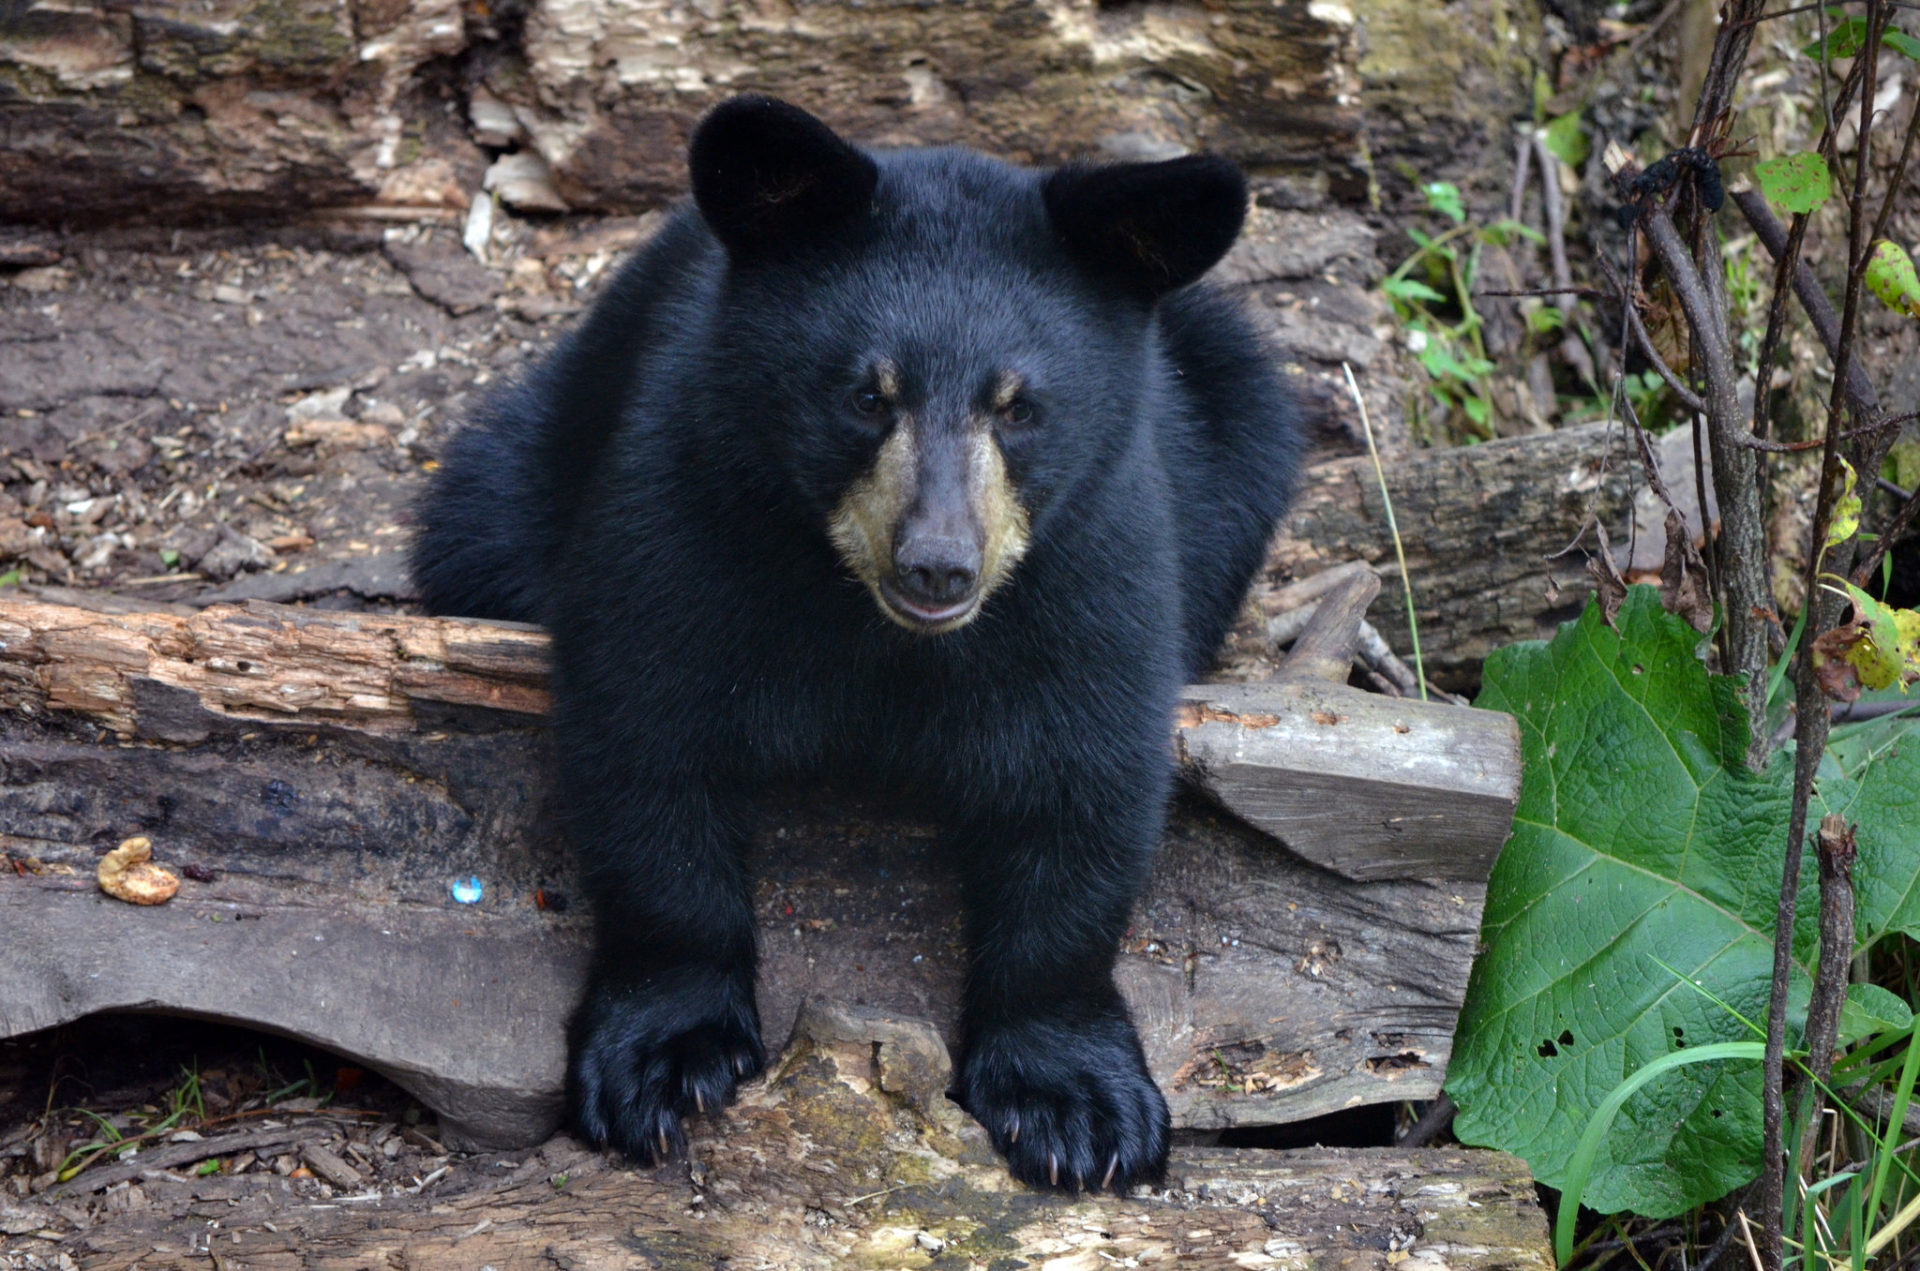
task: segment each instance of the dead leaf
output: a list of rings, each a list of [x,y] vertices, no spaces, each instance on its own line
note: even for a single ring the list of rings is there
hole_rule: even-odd
[[[1596,524],[1599,542],[1598,555],[1588,557],[1585,568],[1594,581],[1604,620],[1608,627],[1617,630],[1615,619],[1627,593],[1627,584],[1612,556],[1604,527]]]
[[[1703,559],[1692,541],[1691,533],[1683,518],[1676,511],[1669,509],[1665,523],[1666,544],[1661,573],[1660,597],[1663,608],[1687,621],[1695,630],[1704,635],[1712,628],[1713,606]]]

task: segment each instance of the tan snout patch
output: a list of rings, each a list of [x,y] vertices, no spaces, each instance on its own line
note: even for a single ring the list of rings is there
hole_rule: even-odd
[[[892,546],[900,523],[913,504],[921,477],[915,420],[903,414],[883,444],[871,469],[848,488],[829,522],[829,535],[847,566],[867,587],[884,615],[919,634],[937,634],[961,628],[977,616],[988,595],[1001,584],[1028,548],[1028,519],[1009,478],[1003,456],[986,420],[971,421],[966,479],[969,505],[983,533],[981,577],[976,601],[966,612],[938,625],[921,622],[897,611],[882,592],[882,582],[893,575]]]

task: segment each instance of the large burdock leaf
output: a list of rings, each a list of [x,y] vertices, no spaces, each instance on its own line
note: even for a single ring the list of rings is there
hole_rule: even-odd
[[[1694,655],[1701,638],[1683,621],[1660,610],[1653,588],[1633,587],[1609,629],[1594,605],[1549,642],[1514,645],[1488,659],[1481,704],[1513,713],[1521,724],[1525,775],[1514,831],[1490,879],[1481,953],[1469,986],[1447,1088],[1461,1109],[1454,1128],[1462,1139],[1520,1153],[1543,1182],[1560,1187],[1579,1138],[1610,1092],[1648,1063],[1681,1048],[1753,1038],[1739,1017],[1761,1023],[1771,976],[1771,934],[1790,803],[1792,755],[1781,753],[1764,776],[1744,769],[1747,725],[1732,678],[1709,675]],[[1758,1064],[1733,1061],[1675,1067],[1628,1096],[1604,1139],[1581,1200],[1594,1209],[1666,1217],[1723,1194],[1757,1174],[1760,1140]],[[1897,930],[1920,935],[1920,718],[1902,715],[1838,729],[1821,764],[1808,822],[1836,812],[1856,825],[1857,947]],[[1817,910],[1811,860],[1803,854],[1789,1038],[1804,1021]]]
[[[1856,825],[1856,945],[1864,946],[1894,931],[1920,938],[1920,726],[1920,720],[1905,718],[1880,721],[1849,739],[1863,744],[1837,743],[1822,768],[1808,817],[1815,825],[1823,814],[1838,813]]]
[[[1549,642],[1512,645],[1489,658],[1479,705],[1511,712],[1521,723],[1525,775],[1514,830],[1490,880],[1481,955],[1473,971],[1446,1089],[1460,1107],[1454,1130],[1464,1141],[1498,1146],[1524,1156],[1540,1181],[1559,1187],[1579,1136],[1606,1095],[1649,1061],[1682,1047],[1753,1037],[1714,997],[1753,1021],[1763,1020],[1771,969],[1771,939],[1789,802],[1786,767],[1755,776],[1742,763],[1749,731],[1733,678],[1710,676],[1694,655],[1701,638],[1687,623],[1661,610],[1652,588],[1634,587],[1610,630],[1594,605]],[[1667,1217],[1724,1194],[1757,1173],[1760,1136],[1758,1065],[1742,1061],[1683,1066],[1653,1081],[1627,1101],[1600,1151],[1582,1201],[1595,1209]],[[1813,942],[1812,906],[1804,906],[1795,951],[1805,966]],[[1797,971],[1795,995],[1802,1015],[1810,981]]]

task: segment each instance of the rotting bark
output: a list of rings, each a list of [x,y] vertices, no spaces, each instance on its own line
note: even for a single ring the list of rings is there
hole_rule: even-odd
[[[1388,480],[1400,524],[1429,678],[1447,688],[1469,689],[1477,682],[1480,664],[1491,650],[1516,640],[1548,638],[1559,623],[1577,617],[1592,588],[1577,554],[1549,558],[1546,552],[1575,539],[1593,516],[1619,541],[1626,542],[1631,511],[1628,474],[1621,459],[1608,460],[1608,429],[1594,425],[1458,448],[1407,451],[1389,459]],[[1403,657],[1409,653],[1404,596],[1371,459],[1364,455],[1316,464],[1309,470],[1242,620],[1231,635],[1222,661],[1226,675],[1242,679],[1272,672],[1265,622],[1287,580],[1312,575],[1342,561],[1364,560],[1381,572],[1383,589],[1370,610],[1371,621]]]
[[[361,1058],[418,1095],[470,1142],[526,1143],[545,1135],[557,1119],[565,1017],[576,994],[588,936],[571,869],[544,809],[544,638],[531,630],[456,620],[221,606],[196,615],[103,613],[11,599],[0,603],[0,844],[18,867],[0,871],[0,1026],[16,1034],[96,1011],[137,1006],[240,1020],[307,1038]],[[1360,1103],[1432,1097],[1443,1077],[1490,869],[1518,794],[1517,733],[1504,715],[1372,696],[1322,680],[1194,687],[1177,740],[1199,781],[1250,821],[1282,832],[1293,850],[1194,803],[1175,818],[1117,972],[1178,1124],[1202,1128],[1300,1119]],[[778,1036],[803,996],[823,989],[923,1017],[950,1018],[963,962],[953,884],[928,833],[846,805],[791,798],[758,834],[763,1021]],[[146,909],[102,901],[92,879],[99,852],[133,832],[152,838],[156,860],[189,875],[172,902]],[[481,879],[479,904],[453,904],[450,883]]]
[[[1498,164],[1508,118],[1526,108],[1535,5],[1504,0],[1457,2],[1439,25],[1418,0],[1231,0],[1216,4],[1109,5],[1090,0],[998,0],[966,5],[826,3],[796,9],[685,5],[658,0],[543,0],[542,4],[462,5],[456,0],[219,0],[214,5],[80,0],[27,8],[0,40],[0,91],[9,129],[0,157],[0,220],[191,222],[355,206],[372,215],[456,212],[483,185],[526,210],[630,210],[658,205],[685,190],[684,147],[694,120],[728,94],[759,90],[794,99],[853,136],[879,144],[963,144],[1034,162],[1080,157],[1159,158],[1204,146],[1249,166],[1266,195],[1292,207],[1367,197],[1370,160],[1418,155],[1425,178],[1467,181]]]
[[[62,1239],[58,1247],[85,1269],[245,1267],[255,1271],[398,1264],[420,1271],[553,1265],[596,1271],[633,1267],[771,1266],[784,1268],[1171,1265],[1202,1269],[1385,1265],[1387,1256],[1409,1271],[1552,1271],[1545,1222],[1524,1163],[1502,1153],[1459,1149],[1274,1151],[1176,1148],[1164,1188],[1138,1188],[1132,1197],[1055,1198],[1012,1184],[981,1130],[945,1097],[950,1061],[936,1031],[922,1022],[815,1001],[802,1012],[791,1047],[722,1117],[693,1123],[690,1160],[643,1172],[557,1139],[493,1176],[460,1166],[422,1198],[370,1190],[323,1197],[270,1172],[192,1179],[160,1172],[147,1179],[141,1207]],[[34,1200],[20,1207],[58,1229],[57,1206]]]

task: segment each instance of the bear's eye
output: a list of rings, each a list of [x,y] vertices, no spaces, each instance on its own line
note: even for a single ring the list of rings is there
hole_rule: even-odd
[[[1023,427],[1032,423],[1035,417],[1035,412],[1031,404],[1023,399],[1017,399],[1001,409],[1000,417],[1004,423],[1014,427]]]
[[[861,390],[851,396],[851,405],[858,414],[871,418],[881,416],[887,410],[887,402],[883,395],[873,390]]]

